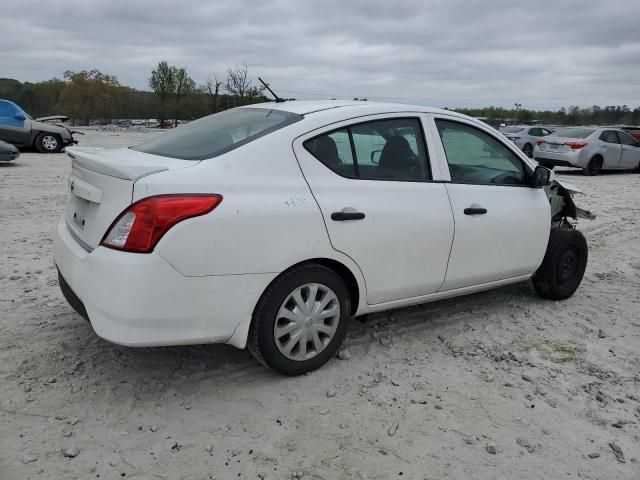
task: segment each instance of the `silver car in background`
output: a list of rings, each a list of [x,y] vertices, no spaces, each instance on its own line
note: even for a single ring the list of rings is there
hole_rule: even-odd
[[[509,126],[501,127],[499,131],[504,134],[507,138],[515,143],[527,156],[531,158],[533,153],[534,147],[539,139],[550,134],[552,130],[537,126],[523,125],[521,126]]]
[[[555,166],[564,166],[582,168],[584,175],[598,175],[601,170],[627,170],[640,169],[640,143],[624,131],[617,129],[593,127],[569,127],[556,130],[553,134],[541,139],[536,143],[533,154],[534,159],[541,165],[551,169]]]

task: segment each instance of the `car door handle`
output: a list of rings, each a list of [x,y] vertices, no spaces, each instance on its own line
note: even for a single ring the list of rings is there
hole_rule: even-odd
[[[361,220],[365,218],[365,214],[361,212],[353,211],[342,211],[338,212],[333,212],[331,215],[331,219],[335,221],[344,221],[357,220]]]
[[[464,214],[467,215],[482,215],[487,213],[487,209],[480,207],[470,207],[464,209]]]

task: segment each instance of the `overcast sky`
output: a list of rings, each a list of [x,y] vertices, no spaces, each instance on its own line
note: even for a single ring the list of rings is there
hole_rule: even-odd
[[[451,107],[497,105],[511,107],[516,102],[533,109],[615,104],[640,105],[640,1],[591,0],[540,2],[509,0],[464,1],[460,0],[402,1],[345,0],[325,1],[275,0],[259,1],[237,0],[194,1],[132,0],[45,0],[2,1],[2,27],[0,35],[0,77],[16,78],[21,81],[38,81],[62,76],[65,70],[97,69],[117,76],[122,84],[146,90],[150,72],[161,59],[185,68],[199,84],[217,72],[222,77],[228,64],[247,63],[251,77],[262,76],[282,96],[301,98],[348,98],[357,97]]]

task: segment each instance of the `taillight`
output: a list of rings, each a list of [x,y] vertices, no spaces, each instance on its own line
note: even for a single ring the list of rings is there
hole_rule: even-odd
[[[569,146],[572,150],[577,150],[582,148],[586,146],[588,144],[585,142],[565,142],[565,145]]]
[[[536,142],[537,145],[540,145],[545,143],[545,140],[541,139],[538,139]]]
[[[117,217],[102,240],[101,245],[113,249],[138,253],[150,253],[165,233],[176,224],[187,219],[207,214],[219,205],[223,196],[215,194],[177,194],[175,195],[162,195],[145,198],[131,205]]]

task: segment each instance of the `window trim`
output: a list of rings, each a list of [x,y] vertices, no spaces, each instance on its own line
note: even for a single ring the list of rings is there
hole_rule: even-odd
[[[531,185],[531,180],[533,173],[533,168],[516,153],[511,147],[491,133],[468,122],[453,117],[435,116],[434,114],[433,119],[444,157],[445,162],[448,169],[450,179],[442,183],[446,183],[468,185],[477,185],[499,187],[533,188]],[[515,157],[524,166],[525,179],[527,183],[523,184],[502,184],[483,182],[469,182],[459,181],[451,179],[451,172],[448,160],[438,125],[438,121],[444,121],[454,123],[474,129],[483,133],[498,142],[515,156]]]
[[[301,145],[304,150],[328,170],[339,177],[351,180],[366,181],[387,181],[417,183],[442,183],[442,180],[433,180],[430,155],[421,112],[416,112],[416,115],[404,115],[397,117],[389,117],[369,119],[353,123],[349,123],[333,129],[324,131],[314,136],[302,140]],[[412,120],[417,121],[423,144],[425,154],[426,170],[427,178],[415,179],[385,178],[363,178],[360,176],[358,164],[352,132],[352,127],[377,122],[391,121],[392,120]],[[347,130],[349,138],[356,176],[349,176],[343,175],[335,171],[326,165],[319,159],[307,148],[305,144],[320,137],[331,134],[341,130]]]

